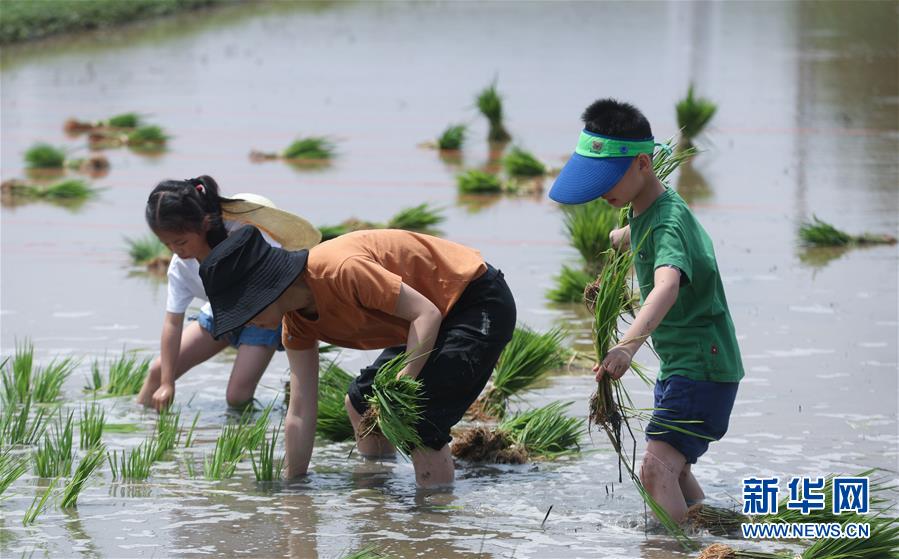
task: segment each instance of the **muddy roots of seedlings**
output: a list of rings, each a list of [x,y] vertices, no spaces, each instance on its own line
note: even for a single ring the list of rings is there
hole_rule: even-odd
[[[738,532],[741,524],[748,522],[749,520],[746,516],[734,510],[701,504],[697,504],[688,508],[685,522],[695,530],[700,531],[704,530],[714,535],[725,536]]]
[[[496,430],[483,426],[479,426],[463,431],[455,436],[452,445],[452,453],[454,457],[474,462],[480,462],[502,464],[522,464],[527,462],[528,454],[524,449],[514,443],[504,431]]]
[[[590,405],[590,424],[597,425],[603,428],[609,436],[616,452],[621,452],[621,438],[622,416],[619,405],[615,398],[611,379],[607,376],[603,376],[597,386],[597,391],[591,396]]]
[[[369,406],[368,408],[361,417],[360,426],[360,437],[370,436],[368,435],[384,436],[380,429],[378,424],[379,414],[376,408]]]
[[[737,552],[732,548],[723,544],[713,544],[702,550],[699,556],[699,559],[737,559]]]
[[[82,121],[73,118],[69,118],[64,123],[64,132],[71,134],[78,134],[91,131],[95,126],[92,122]]]

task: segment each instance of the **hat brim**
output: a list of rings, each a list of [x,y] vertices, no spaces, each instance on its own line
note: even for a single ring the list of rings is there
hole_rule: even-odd
[[[284,249],[290,251],[295,251],[311,248],[320,243],[322,237],[320,231],[305,219],[288,212],[276,208],[237,198],[226,198],[222,197],[221,202],[223,219],[237,221],[255,226],[266,233]]]
[[[271,249],[269,256],[259,262],[245,280],[234,285],[228,290],[209,297],[214,319],[212,335],[216,339],[229,332],[244,325],[278,299],[305,269],[308,256],[308,250],[292,251]]]
[[[633,162],[634,157],[614,157],[600,158],[586,157],[574,152],[571,157],[557,177],[549,193],[549,198],[563,204],[579,204],[588,202],[598,198],[608,192],[619,182]]]

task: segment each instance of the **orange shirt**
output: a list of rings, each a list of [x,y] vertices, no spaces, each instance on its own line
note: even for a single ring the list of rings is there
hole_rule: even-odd
[[[409,285],[428,299],[446,316],[470,282],[486,272],[486,264],[478,251],[459,244],[431,236],[399,230],[371,230],[350,233],[320,244],[310,250],[303,278],[310,289],[317,308],[318,319],[311,320],[294,311],[283,316],[282,344],[288,349],[301,350],[316,347],[318,339],[342,347],[360,349],[378,349],[406,343],[410,322],[394,315],[402,283]]]

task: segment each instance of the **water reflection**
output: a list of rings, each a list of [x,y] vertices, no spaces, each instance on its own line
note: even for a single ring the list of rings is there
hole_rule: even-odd
[[[702,173],[693,165],[694,159],[690,159],[681,164],[678,170],[679,175],[676,186],[676,190],[689,206],[695,203],[706,201],[713,196],[713,191]]]

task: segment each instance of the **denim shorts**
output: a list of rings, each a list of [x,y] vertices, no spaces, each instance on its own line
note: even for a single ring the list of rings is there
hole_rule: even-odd
[[[282,327],[280,326],[275,330],[266,329],[248,324],[224,334],[224,339],[227,340],[232,347],[238,348],[243,344],[257,346],[273,347],[281,352],[284,348],[281,344],[281,337]],[[214,327],[214,317],[205,312],[201,311],[196,318],[199,325],[208,332],[212,332]]]
[[[665,379],[657,381],[654,390],[654,409],[652,419],[646,429],[646,439],[665,441],[683,454],[688,464],[694,464],[707,450],[711,440],[720,440],[728,430],[729,419],[735,400],[739,383],[735,382],[731,383],[695,380],[679,375],[672,375]],[[686,430],[689,434],[672,429],[671,427]]]
[[[416,428],[425,446],[438,450],[451,441],[450,431],[480,394],[490,377],[503,349],[511,339],[516,322],[516,308],[513,296],[501,272],[488,264],[488,270],[469,284],[442,322],[432,351],[418,377],[422,384],[425,403],[421,421]],[[348,394],[351,403],[360,416],[369,408],[365,397],[372,394],[374,378],[380,366],[405,350],[405,345],[386,348],[371,365],[362,369],[361,374],[349,385]]]

